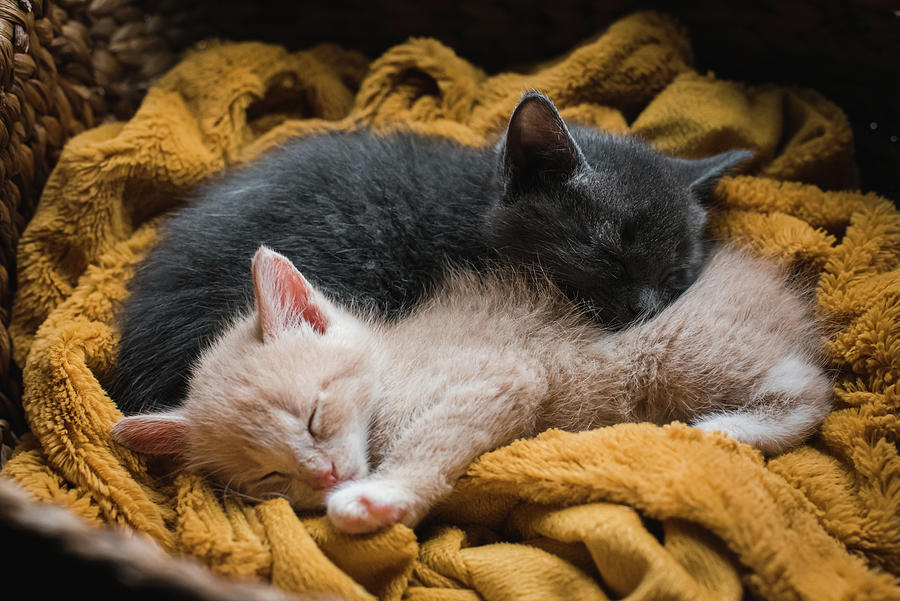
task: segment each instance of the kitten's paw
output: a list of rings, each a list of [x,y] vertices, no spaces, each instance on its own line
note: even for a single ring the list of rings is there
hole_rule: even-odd
[[[736,412],[728,414],[719,414],[697,420],[691,425],[701,430],[709,432],[718,431],[726,434],[731,438],[752,446],[769,456],[776,455],[799,443],[810,434],[810,430],[796,415],[787,417],[781,422],[771,420],[767,421],[753,415]],[[794,413],[803,413],[802,408]],[[788,418],[795,417],[793,422]]]
[[[697,419],[692,422],[691,426],[706,432],[720,432],[726,434],[732,438],[740,439],[740,435],[742,431],[735,422],[734,418],[730,415],[721,415],[717,414],[711,416]]]
[[[326,499],[327,514],[332,523],[340,530],[354,534],[371,532],[402,521],[410,514],[415,501],[413,494],[406,489],[391,482],[371,480],[350,482],[335,489]]]
[[[767,454],[775,454],[784,446],[777,436],[777,429],[770,424],[766,424],[754,416],[737,413],[725,413],[700,419],[691,425],[701,430],[709,432],[721,432],[738,441],[753,446]]]

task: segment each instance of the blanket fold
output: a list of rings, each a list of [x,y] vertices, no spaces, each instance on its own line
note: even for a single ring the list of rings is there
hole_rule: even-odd
[[[126,527],[149,537],[173,554],[192,556],[223,576],[265,582],[295,593],[330,593],[352,600],[662,599],[687,600],[742,599],[746,593],[772,600],[900,599],[900,418],[900,214],[885,198],[857,192],[851,131],[841,110],[813,91],[773,86],[747,86],[693,71],[689,39],[673,19],[653,12],[628,16],[561,58],[518,72],[489,76],[433,39],[412,39],[371,62],[356,53],[329,44],[296,53],[262,43],[204,43],[156,83],[131,121],[102,125],[69,141],[18,248],[18,283],[11,328],[15,360],[23,370],[25,411],[31,430],[1,473],[44,502],[60,503],[90,522]],[[156,227],[197,183],[228,167],[253,159],[291,137],[333,130],[405,128],[481,145],[500,133],[520,93],[531,87],[548,93],[565,116],[609,131],[639,135],[671,154],[692,157],[746,147],[757,152],[749,174],[721,180],[709,233],[787,262],[817,282],[818,310],[834,328],[827,345],[835,377],[836,407],[811,443],[768,461],[747,445],[680,425],[625,424],[578,434],[550,431],[483,455],[416,533],[401,525],[363,538],[338,533],[321,514],[297,514],[281,499],[254,505],[223,497],[197,475],[172,473],[110,442],[110,428],[122,415],[100,385],[114,361],[118,334],[114,318],[135,267],[156,239]]]

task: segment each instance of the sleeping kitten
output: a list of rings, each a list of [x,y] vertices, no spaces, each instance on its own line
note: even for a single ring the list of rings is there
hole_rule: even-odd
[[[414,525],[447,493],[476,456],[521,437],[530,437],[550,427],[578,431],[624,422],[686,422],[705,430],[720,430],[767,453],[777,453],[801,442],[814,431],[829,410],[832,387],[821,366],[820,333],[807,305],[772,265],[722,247],[688,291],[654,318],[617,332],[605,331],[578,312],[550,283],[537,286],[508,269],[480,277],[468,271],[453,271],[435,293],[406,318],[392,322],[342,309],[309,283],[284,256],[262,247],[251,262],[257,309],[237,319],[197,362],[183,407],[169,412],[126,417],[113,427],[116,441],[141,453],[180,455],[188,468],[203,471],[253,497],[285,496],[298,508],[326,507],[335,526],[349,532],[365,532],[396,522]]]
[[[548,98],[531,91],[518,103],[502,140],[496,146],[469,148],[444,139],[401,133],[380,137],[368,132],[335,133],[303,138],[203,188],[165,224],[161,240],[138,269],[120,319],[122,333],[116,369],[106,384],[111,396],[126,413],[175,407],[183,400],[190,365],[223,328],[253,301],[244,267],[260,244],[268,244],[314,277],[315,285],[338,301],[367,308],[391,318],[405,314],[438,278],[448,262],[481,268],[489,258],[539,266],[558,286],[607,326],[616,327],[658,311],[681,293],[694,279],[703,262],[704,247],[701,239],[710,189],[725,172],[750,157],[748,151],[734,151],[695,161],[667,157],[635,139],[610,136],[594,129],[565,124]]]

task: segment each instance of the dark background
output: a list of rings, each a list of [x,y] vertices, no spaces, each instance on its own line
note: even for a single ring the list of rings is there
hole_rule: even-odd
[[[679,3],[575,0],[509,1],[438,0],[430,2],[337,0],[329,2],[188,2],[169,0],[144,3],[148,12],[166,15],[167,35],[174,48],[185,47],[202,38],[212,36],[242,40],[261,40],[299,49],[324,41],[359,50],[372,58],[411,36],[430,36],[439,39],[463,57],[491,73],[526,66],[529,62],[553,58],[601,31],[612,21],[636,10],[653,9],[667,12],[682,21],[693,43],[698,71],[713,70],[719,78],[754,83],[774,83],[815,88],[846,111],[854,128],[862,190],[877,192],[895,201],[900,198],[900,42],[900,1],[831,1],[683,2]]]

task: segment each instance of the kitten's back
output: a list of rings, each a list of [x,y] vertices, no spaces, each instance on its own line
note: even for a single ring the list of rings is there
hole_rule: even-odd
[[[574,348],[600,328],[587,318],[549,281],[530,272],[509,267],[496,267],[483,273],[451,268],[422,304],[407,317],[384,330],[385,345],[392,350],[393,368],[388,370],[385,382],[386,398],[384,404],[376,409],[374,452],[376,457],[395,435],[420,414],[444,403],[449,398],[457,399],[449,412],[454,413],[464,404],[472,419],[488,422],[501,416],[510,422],[501,427],[520,436],[532,434],[540,417],[535,403],[546,397],[557,376],[553,355],[575,358]],[[523,408],[489,406],[484,398],[508,398],[511,405],[522,404]],[[467,394],[455,394],[453,390],[466,390]]]

